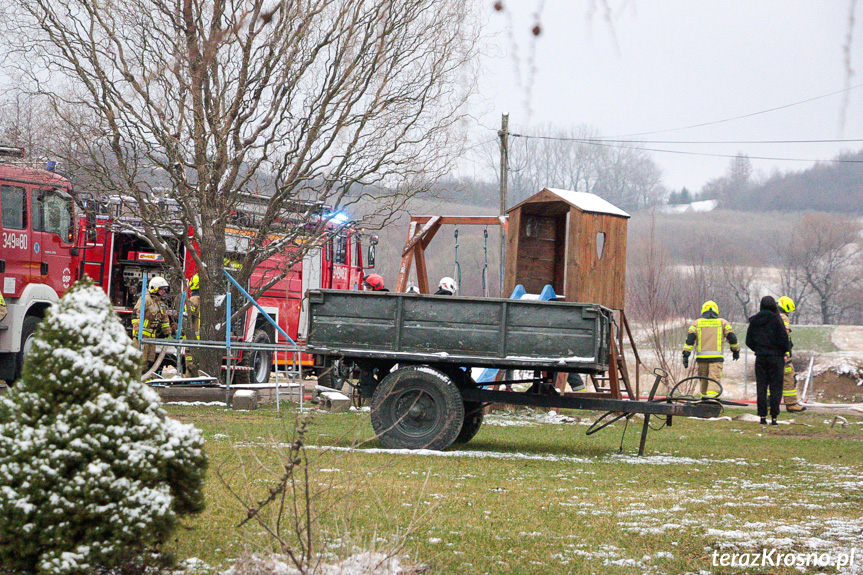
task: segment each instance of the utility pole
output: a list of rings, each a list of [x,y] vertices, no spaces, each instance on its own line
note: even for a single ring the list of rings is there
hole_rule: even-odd
[[[501,130],[499,131],[500,145],[500,216],[506,216],[508,193],[508,114],[502,114]],[[506,254],[506,231],[501,225],[500,240],[499,297],[504,297],[504,282]]]

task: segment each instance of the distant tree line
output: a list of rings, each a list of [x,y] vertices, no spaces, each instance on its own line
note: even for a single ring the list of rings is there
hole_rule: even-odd
[[[840,153],[833,161],[817,163],[809,169],[782,173],[776,173],[765,179],[756,177],[749,159],[745,154],[738,154],[731,162],[725,174],[706,183],[699,194],[691,199],[715,199],[721,202],[722,207],[735,210],[760,212],[767,211],[794,212],[804,210],[825,212],[863,214],[863,150]],[[684,189],[680,192],[671,194],[668,203],[688,203],[682,200]]]
[[[510,127],[508,150],[509,159],[508,168],[509,206],[514,205],[547,187],[583,192],[594,193],[628,212],[643,209],[663,202],[667,192],[663,184],[661,171],[650,155],[635,144],[621,145],[604,142],[596,129],[588,125],[561,127],[546,124],[519,128]],[[481,149],[488,179],[499,182],[500,146],[496,139]]]
[[[749,217],[736,211],[670,217],[644,215],[630,226],[627,276],[628,310],[634,319],[660,326],[679,318],[696,317],[705,300],[716,300],[723,316],[732,321],[743,322],[757,311],[760,298],[765,295],[792,297],[798,305],[791,322],[819,324],[863,324],[863,245],[860,222],[851,216],[818,212],[806,212],[780,219]]]

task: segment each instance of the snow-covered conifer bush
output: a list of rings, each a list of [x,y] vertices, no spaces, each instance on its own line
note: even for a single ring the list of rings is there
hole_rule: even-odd
[[[0,402],[0,573],[76,574],[108,571],[156,549],[167,539],[180,516],[203,510],[203,475],[207,463],[199,430],[167,418],[156,393],[139,380],[140,354],[127,335],[103,291],[87,279],[77,283],[50,312],[37,331],[21,380]]]

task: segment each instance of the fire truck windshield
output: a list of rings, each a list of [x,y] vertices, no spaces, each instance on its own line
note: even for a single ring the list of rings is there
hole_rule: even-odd
[[[71,196],[57,189],[41,192],[38,197],[38,201],[33,204],[33,230],[57,234],[63,242],[69,243],[73,242],[74,220],[74,205]]]

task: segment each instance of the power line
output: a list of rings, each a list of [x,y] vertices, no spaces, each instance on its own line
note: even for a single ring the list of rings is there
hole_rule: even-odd
[[[511,136],[529,139],[537,139],[555,141],[568,141],[582,143],[592,143],[596,142],[611,143],[654,144],[733,144],[737,145],[750,144],[799,144],[822,143],[858,143],[863,142],[863,138],[859,139],[819,139],[797,140],[743,140],[739,141],[727,140],[708,141],[704,140],[639,140],[606,138],[602,137],[594,138],[585,138],[563,137],[518,134],[510,133]]]
[[[737,120],[768,113],[803,104],[851,91],[858,88],[863,87],[863,84],[859,84],[822,95],[792,103],[755,112],[715,121],[707,122],[680,127],[654,131],[620,135],[614,137],[623,138],[632,137],[670,132],[695,128],[708,126]]]
[[[594,140],[584,140],[585,144],[613,148],[625,148],[652,152],[674,154],[726,158],[736,158],[740,154],[726,154],[662,149],[619,144],[610,144]],[[812,163],[825,162],[836,163],[863,164],[863,159],[859,160],[853,160],[833,159],[827,160],[798,158],[757,156],[745,155],[750,159],[760,160],[783,161],[806,162]]]

